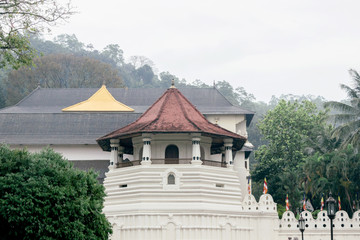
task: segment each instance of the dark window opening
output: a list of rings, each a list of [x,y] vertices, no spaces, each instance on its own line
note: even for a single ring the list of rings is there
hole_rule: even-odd
[[[165,164],[179,164],[179,150],[177,146],[175,145],[170,145],[166,147],[165,154]]]

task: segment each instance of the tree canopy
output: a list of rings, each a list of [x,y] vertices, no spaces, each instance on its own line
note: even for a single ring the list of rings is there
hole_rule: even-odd
[[[307,157],[304,162],[300,166],[299,177],[300,177],[299,181],[308,195],[314,200],[313,203],[315,207],[320,208],[320,201],[322,196],[325,195],[331,191],[342,199],[342,209],[347,211],[350,214],[354,212],[354,203],[358,200],[356,195],[360,189],[360,155],[354,151],[354,148],[349,144],[345,149],[333,149],[324,153],[317,152],[313,155]]]
[[[60,155],[47,148],[39,153],[32,154],[25,150],[11,150],[6,146],[0,146],[0,225],[1,239],[98,239],[107,239],[112,230],[110,225],[102,211],[105,193],[104,187],[97,182],[96,175],[93,171],[86,172],[74,169],[71,164]]]
[[[56,54],[52,55],[47,55],[35,60],[36,66],[30,68],[26,67],[23,67],[18,70],[14,70],[10,72],[4,82],[4,86],[7,91],[7,104],[10,105],[16,103],[31,92],[38,86],[46,88],[70,88],[99,87],[103,84],[105,84],[109,87],[124,87],[124,84],[117,70],[109,64],[100,61],[86,56],[78,56],[70,54]]]
[[[306,147],[311,146],[326,124],[326,113],[318,110],[314,104],[308,101],[299,102],[297,101],[293,102],[281,100],[277,106],[272,110],[268,111],[264,119],[260,121],[258,128],[269,144],[260,146],[256,152],[255,157],[258,163],[252,171],[252,176],[255,181],[261,182],[266,177],[270,186],[269,192],[273,197],[276,202],[281,203],[286,195],[289,194],[289,198],[296,206],[297,201],[301,199],[301,195],[297,178],[297,172],[300,167],[300,163],[304,162],[306,156],[304,151]]]
[[[29,33],[38,33],[45,30],[49,30],[49,26],[56,24],[58,21],[66,19],[73,13],[70,2],[61,2],[54,0],[9,0],[5,1],[0,1],[0,68],[9,65],[16,69],[23,65],[30,65],[33,59],[36,55],[35,49],[31,47],[29,40]]]
[[[336,127],[333,132],[333,136],[342,141],[342,147],[345,148],[350,144],[354,146],[356,151],[360,151],[360,76],[358,72],[352,69],[351,68],[350,72],[353,82],[353,87],[343,84],[340,85],[342,90],[346,91],[348,98],[349,102],[347,103],[334,101],[330,101],[325,104],[325,106],[330,107],[337,111],[332,116]]]

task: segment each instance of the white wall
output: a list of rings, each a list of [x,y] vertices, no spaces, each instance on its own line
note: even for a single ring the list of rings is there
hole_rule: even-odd
[[[257,239],[261,240],[270,239],[276,239],[277,233],[275,229],[278,223],[277,208],[270,195],[263,195],[258,203],[252,195],[246,195],[243,201],[237,172],[230,168],[224,168],[189,164],[183,165],[179,164],[159,165],[151,165],[112,169],[108,172],[104,184],[107,194],[104,211],[107,217],[112,224],[114,233],[111,239],[192,239],[196,240],[201,239],[227,239]],[[176,174],[176,186],[168,186],[166,179],[169,173]],[[262,234],[257,233],[260,228]]]
[[[55,151],[61,154],[67,159],[71,161],[72,160],[109,160],[110,158],[110,152],[106,152],[101,149],[100,146],[94,144],[92,145],[47,145],[50,147]],[[21,145],[11,145],[11,148],[25,148],[29,150],[31,152],[38,152],[42,150],[44,148],[48,146],[44,145],[29,145],[25,146]]]
[[[230,115],[206,115],[207,120],[214,124],[217,124],[222,127],[228,130],[241,135],[243,136],[247,136],[245,115],[237,115],[234,114]]]
[[[353,214],[353,218],[350,218],[345,211],[338,211],[333,222],[334,227],[333,230],[335,240],[351,240],[360,239],[360,211],[358,211]],[[311,212],[307,211],[301,212],[301,214],[305,220],[306,227],[304,233],[304,239],[309,240],[321,240],[330,239],[330,221],[327,216],[327,212],[323,211],[319,212],[316,219],[313,218]],[[301,239],[301,234],[298,228],[298,221],[295,217],[291,211],[286,211],[283,215],[281,220],[279,220],[279,239],[290,239],[295,240],[296,238]]]

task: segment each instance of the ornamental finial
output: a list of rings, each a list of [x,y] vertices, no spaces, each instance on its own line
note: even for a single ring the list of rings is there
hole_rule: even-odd
[[[171,86],[170,88],[177,88],[174,86],[175,82],[174,79],[172,79]]]

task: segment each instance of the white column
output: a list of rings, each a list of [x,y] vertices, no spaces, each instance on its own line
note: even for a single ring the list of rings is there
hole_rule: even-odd
[[[116,168],[116,164],[118,163],[118,151],[119,143],[119,139],[110,139],[111,154],[110,159],[110,164],[109,168]]]
[[[193,164],[200,165],[202,164],[201,158],[200,141],[200,137],[196,136],[195,136],[193,137],[192,138],[192,159],[191,163]]]
[[[227,167],[233,167],[232,149],[233,143],[233,139],[229,139],[231,138],[227,139],[224,139],[225,155],[225,161],[227,165]]]
[[[151,138],[147,136],[144,136],[143,139],[143,153],[141,163],[143,165],[150,165],[151,163]]]

